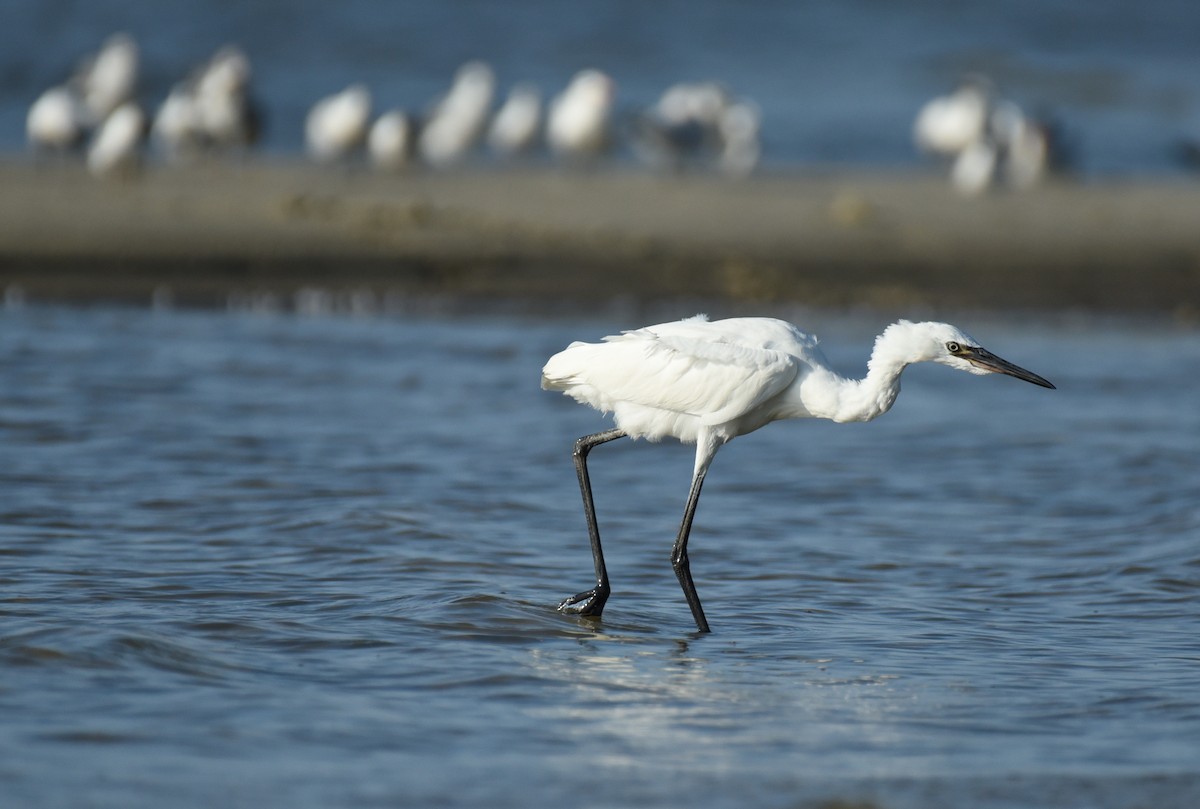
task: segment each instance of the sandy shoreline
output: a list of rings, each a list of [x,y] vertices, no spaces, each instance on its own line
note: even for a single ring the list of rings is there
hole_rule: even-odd
[[[897,173],[799,173],[733,182],[714,177],[664,177],[632,172],[565,173],[541,168],[391,175],[280,163],[183,169],[150,168],[132,182],[99,182],[72,166],[36,166],[12,161],[0,165],[0,287],[17,286],[32,298],[139,300],[164,287],[180,302],[215,303],[238,291],[365,288],[392,293],[519,297],[583,303],[608,298],[654,299],[675,296],[830,305],[1040,307],[1159,312],[1193,318],[1200,310],[1200,185],[1177,181],[1067,184],[964,201],[935,176]]]

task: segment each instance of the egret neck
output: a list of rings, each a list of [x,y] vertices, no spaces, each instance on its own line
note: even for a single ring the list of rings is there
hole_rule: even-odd
[[[900,379],[903,371],[911,363],[934,360],[936,343],[930,340],[917,324],[906,321],[900,321],[889,326],[876,338],[871,356],[868,362],[868,373],[864,378],[857,380],[846,379],[839,391],[838,401],[833,420],[839,422],[870,421],[887,412],[893,406],[901,389]]]

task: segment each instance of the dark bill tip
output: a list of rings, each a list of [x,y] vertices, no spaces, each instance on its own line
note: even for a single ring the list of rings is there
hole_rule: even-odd
[[[982,348],[973,348],[964,356],[973,364],[986,370],[1011,376],[1050,389],[1056,389],[1056,386],[1044,378],[1003,359]]]

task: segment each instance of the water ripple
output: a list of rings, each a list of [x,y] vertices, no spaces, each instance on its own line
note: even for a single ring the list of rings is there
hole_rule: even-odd
[[[873,425],[778,424],[723,448],[707,484],[691,545],[692,568],[715,634],[696,634],[668,560],[692,462],[689,448],[640,443],[599,448],[591,459],[613,593],[603,620],[557,613],[558,600],[587,586],[594,576],[569,447],[600,420],[536,388],[543,356],[568,341],[623,325],[514,319],[322,319],[30,308],[0,321],[0,374],[12,384],[0,398],[0,487],[0,703],[5,787],[30,799],[108,791],[104,805],[228,803],[232,771],[258,796],[299,805],[448,804],[541,805],[596,795],[598,804],[808,805],[848,796],[882,806],[1021,806],[1026,798],[1074,790],[1099,806],[1190,805],[1200,787],[1194,743],[1200,728],[1200,559],[1193,458],[1200,456],[1200,416],[1171,425],[1195,408],[1179,367],[1200,367],[1200,341],[1179,333],[992,330],[1016,357],[1050,341],[1062,350],[1037,369],[1065,382],[1055,398],[940,374],[916,374],[894,412]],[[971,434],[943,429],[947,413],[994,410]],[[830,355],[850,369],[863,360],[831,337]],[[113,781],[135,752],[140,782]],[[1134,381],[1114,377],[1113,363],[1138,369]]]

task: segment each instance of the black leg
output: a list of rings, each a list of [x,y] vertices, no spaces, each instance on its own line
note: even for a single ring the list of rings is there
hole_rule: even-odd
[[[699,632],[711,632],[706,619],[692,579],[687,551],[687,545],[701,489],[706,471],[700,471],[694,478],[677,539],[673,547],[671,561],[674,569],[698,628]]]
[[[594,561],[597,583],[594,589],[582,592],[563,600],[557,608],[562,611],[591,616],[600,616],[610,593],[610,586],[602,551],[597,520],[586,462],[587,456],[592,447],[626,436],[622,430],[614,428],[606,431],[585,436],[577,440],[573,454],[583,500],[587,525]]]

